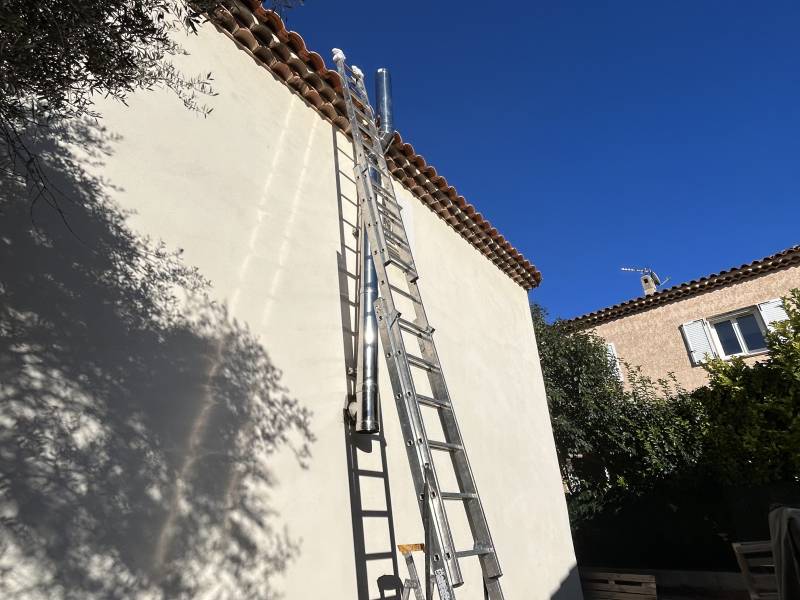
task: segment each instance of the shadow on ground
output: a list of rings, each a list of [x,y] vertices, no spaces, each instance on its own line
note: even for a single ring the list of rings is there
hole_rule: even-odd
[[[280,374],[257,339],[228,315],[224,306],[206,300],[202,276],[181,261],[180,254],[134,234],[126,225],[126,217],[107,196],[108,184],[84,171],[64,148],[65,139],[87,155],[82,164],[101,163],[113,140],[98,126],[83,124],[61,133],[58,142],[40,142],[53,196],[32,197],[29,184],[4,174],[0,186],[0,567],[1,598],[273,598],[273,575],[283,570],[301,549],[268,501],[275,478],[268,458],[284,446],[305,461],[311,439],[309,413],[281,387]]]

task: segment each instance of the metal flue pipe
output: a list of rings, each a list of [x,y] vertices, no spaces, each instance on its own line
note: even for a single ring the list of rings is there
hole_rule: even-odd
[[[380,120],[379,132],[383,149],[386,151],[394,134],[393,110],[391,84],[391,77],[387,68],[379,68],[376,72],[376,91],[377,109]]]
[[[378,295],[377,276],[366,231],[362,223],[359,234],[360,248],[360,261],[359,334],[358,338],[356,395],[354,408],[355,430],[360,433],[376,433],[380,430],[378,376],[378,332],[374,304]]]
[[[360,247],[359,339],[355,404],[351,408],[355,422],[355,430],[360,433],[377,433],[380,427],[380,409],[378,379],[378,335],[377,322],[374,310],[374,303],[378,296],[377,275],[375,269],[369,241],[363,222],[363,213],[359,231]],[[384,151],[388,146],[394,133],[391,92],[391,79],[387,69],[383,68],[376,72],[376,90],[377,110],[380,121],[381,142]],[[375,182],[380,183],[380,175],[372,168],[369,174]]]

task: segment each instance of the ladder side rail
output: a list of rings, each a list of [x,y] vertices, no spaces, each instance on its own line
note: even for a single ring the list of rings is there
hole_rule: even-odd
[[[464,500],[464,507],[468,514],[468,521],[474,540],[481,542],[484,547],[492,551],[480,556],[479,560],[487,578],[495,578],[503,575],[494,548],[490,531],[478,490],[477,485],[468,457],[465,444],[453,409],[438,411],[446,442],[459,445],[461,450],[449,452],[458,484],[461,492],[474,493],[477,497]],[[434,398],[445,400],[453,407],[435,344],[432,338],[418,337],[421,356],[432,363],[440,365],[439,372],[429,371],[428,376],[430,385]],[[421,302],[415,305],[418,320],[428,322],[424,307]]]
[[[423,517],[426,503],[432,504],[435,525],[431,551],[435,558],[450,557],[447,561],[450,580],[457,585],[463,581],[440,492],[435,475],[430,483],[432,498],[425,498],[425,465],[433,465],[418,404],[414,403],[415,391],[409,365],[403,360],[406,355],[402,337],[398,329],[392,336],[392,329],[384,324],[380,329],[384,351],[387,355],[393,390],[401,390],[394,394],[406,443],[407,455],[410,463],[420,510]],[[351,134],[354,144],[356,159],[355,171],[357,186],[362,198],[358,207],[365,212],[367,230],[373,249],[373,255],[378,257],[375,264],[383,297],[376,301],[375,308],[380,322],[382,315],[378,311],[383,311],[383,316],[398,314],[393,302],[385,262],[386,241],[381,227],[374,226],[378,214],[376,198],[367,164],[362,133],[356,125],[356,117],[350,97],[350,86],[346,83],[342,87],[351,124]],[[340,76],[343,70],[343,63],[338,63]]]
[[[482,546],[486,548],[492,548],[492,544],[481,506],[474,504],[480,500],[474,497],[463,501],[468,504],[464,507],[470,514],[468,520],[474,541],[480,540]],[[438,372],[433,370],[429,371],[429,377],[435,397],[445,398],[449,404],[449,396],[441,374],[441,366],[431,338],[425,345],[420,337],[420,350],[426,354],[423,358],[427,358],[438,367]],[[458,453],[451,453],[451,458],[457,481],[461,490],[466,492],[477,493],[475,482],[471,475],[464,450]],[[407,275],[407,286],[414,299],[413,303],[415,311],[415,324],[427,329],[429,325],[415,277]],[[445,509],[441,506],[441,515],[440,520],[447,520],[448,524],[447,530],[449,539],[444,542],[443,546],[449,547],[451,551],[445,550],[445,555],[452,563],[451,571],[455,574],[460,572],[460,568],[457,564],[458,559],[450,531]],[[460,444],[463,450],[463,443],[452,410],[440,411],[440,419],[447,418],[444,413],[448,413],[452,418],[442,424],[446,435],[450,431],[450,438]],[[492,554],[486,554],[479,557],[484,574],[484,578],[500,576],[500,571]],[[417,413],[415,419],[422,425],[422,415],[416,402],[412,402],[408,408],[411,414]],[[370,199],[370,207],[377,197],[371,189],[365,192],[364,197]],[[386,247],[379,241],[373,243],[374,253],[379,253]],[[380,227],[372,227],[373,223],[369,226],[379,237],[382,232]],[[453,578],[456,586],[464,581],[460,575]],[[391,289],[384,291],[383,296],[392,300]],[[387,311],[387,315],[396,314],[392,303],[392,309]],[[370,188],[372,181],[365,176],[365,182]],[[379,273],[379,280],[385,282],[389,277],[382,277]],[[437,503],[441,504],[441,494],[439,490]],[[393,193],[391,180],[386,184]],[[402,334],[398,331],[396,335],[402,340]],[[432,460],[428,447],[428,461]],[[461,454],[457,459],[454,454]],[[448,427],[451,423],[456,427]],[[470,476],[464,475],[465,470]],[[412,401],[414,396],[412,391]]]
[[[457,421],[439,357],[432,336],[417,336],[421,357],[430,363],[438,366],[438,370],[431,370],[427,373],[433,397],[443,401],[450,405],[451,409],[438,411],[446,442],[459,445],[461,449],[449,453],[459,488],[461,492],[475,493],[477,497],[464,501],[473,540],[479,540],[486,548],[490,548],[492,552],[479,557],[485,578],[494,578],[503,575],[495,551],[481,499],[478,494],[477,485],[469,461],[462,435]],[[419,326],[426,329],[430,327],[416,278],[407,275],[407,287],[414,297],[415,323]],[[363,97],[367,97],[362,78],[356,83]],[[385,157],[380,149],[377,149],[380,163],[386,164]],[[393,194],[393,183],[390,177],[385,185]],[[402,228],[405,234],[404,223]]]
[[[461,446],[460,450],[449,453],[458,485],[461,492],[475,493],[477,497],[463,500],[465,510],[468,514],[468,521],[473,539],[484,548],[492,551],[478,556],[485,580],[496,579],[502,575],[502,570],[499,564],[483,506],[477,488],[477,484],[470,464],[461,432],[452,406],[452,402],[433,338],[429,336],[417,336],[421,357],[431,363],[438,366],[438,370],[431,370],[427,373],[433,397],[447,403],[452,409],[438,411],[446,442]],[[414,297],[415,323],[422,328],[430,327],[416,278],[407,275],[407,287],[410,293]]]
[[[479,556],[485,578],[496,578],[503,574],[497,558],[485,514],[463,440],[453,409],[438,411],[446,442],[462,446],[459,451],[450,452],[450,457],[460,491],[476,494],[477,498],[471,498],[463,501],[473,539],[480,542],[486,549],[491,549],[490,553]],[[438,365],[438,370],[428,370],[428,378],[434,398],[444,401],[452,407],[452,401],[446,383],[436,347],[432,337],[417,336],[421,357],[434,365]],[[415,277],[407,276],[407,287],[414,299],[415,323],[422,328],[430,327],[421,294]],[[384,186],[393,192],[393,183],[390,178]],[[382,161],[385,165],[385,159],[381,153]],[[404,224],[402,229],[405,234]]]
[[[385,264],[385,239],[381,227],[376,226],[375,220],[377,215],[376,198],[371,189],[371,181],[367,171],[359,168],[356,175],[364,199],[360,207],[365,211],[367,230],[373,250],[381,295],[375,303],[375,309],[384,352],[389,364],[390,379],[396,392],[395,397],[402,426],[405,421],[406,445],[410,461],[413,457],[416,468],[414,478],[421,512],[425,501],[432,503],[436,533],[432,551],[447,563],[453,585],[460,585],[463,580],[437,478],[434,474],[431,484],[431,497],[425,500],[423,490],[425,483],[422,474],[433,462],[420,408],[416,401],[416,392],[404,342],[396,316],[400,315],[395,306],[389,283],[390,278]]]
[[[437,586],[449,599],[453,587],[463,583],[458,556],[478,555],[483,573],[485,590],[491,600],[503,600],[499,579],[501,572],[480,497],[451,401],[417,282],[418,275],[398,203],[394,194],[393,184],[375,122],[367,116],[373,114],[361,75],[349,77],[347,71],[355,74],[359,70],[345,66],[343,55],[336,62],[342,81],[355,152],[357,185],[361,196],[359,206],[366,220],[366,232],[371,242],[382,295],[376,300],[375,308],[401,422],[415,486],[424,520],[432,520],[430,547],[434,563],[444,562],[448,569],[434,566]],[[432,447],[449,452],[460,493],[443,494],[450,499],[463,501],[475,548],[471,551],[456,553],[432,457]],[[406,353],[398,312],[395,307],[387,270],[390,263],[403,270],[415,313],[414,324],[426,333],[417,335],[421,360]],[[412,364],[426,370],[433,397],[440,403],[437,409],[445,439],[444,443],[435,443],[428,440],[412,373]],[[354,96],[365,110],[357,112],[351,96],[351,85],[356,88]],[[447,574],[453,581],[442,580]],[[428,510],[433,518],[425,517]],[[420,496],[419,483],[424,490]]]
[[[394,304],[389,275],[385,265],[386,240],[381,227],[375,222],[380,216],[377,210],[377,196],[372,189],[372,181],[367,169],[358,167],[356,175],[357,181],[361,187],[363,201],[360,206],[368,216],[366,224],[374,254],[377,258],[375,262],[381,294],[375,305],[383,347],[390,365],[390,376],[395,390],[401,389],[401,398],[395,397],[402,423],[404,414],[408,416],[411,426],[406,437],[406,446],[409,451],[412,443],[420,455],[416,462],[421,473],[433,462],[420,408],[416,400],[416,392],[410,367],[407,362],[405,344],[396,317],[400,315]],[[448,566],[451,581],[454,586],[460,585],[463,580],[454,543],[436,475],[434,470],[431,485],[431,497],[425,500],[431,503],[435,519],[437,536],[432,551],[434,558],[438,555]],[[421,489],[417,489],[418,499],[422,493]],[[420,479],[420,484],[424,486],[424,479]],[[395,370],[396,380],[391,376]],[[420,511],[425,507],[421,503]]]
[[[380,297],[376,300],[375,307],[383,348],[389,362],[389,368],[394,390],[402,390],[394,394],[400,416],[401,426],[404,431],[407,452],[410,460],[414,460],[416,469],[412,469],[421,515],[424,521],[426,510],[430,510],[433,517],[432,546],[431,551],[434,569],[440,568],[443,561],[447,566],[452,586],[457,586],[464,583],[442,496],[419,404],[415,401],[416,395],[411,369],[404,357],[403,339],[396,318],[393,323],[388,323],[391,314],[397,314],[390,307],[386,297]],[[426,480],[425,472],[431,473]]]

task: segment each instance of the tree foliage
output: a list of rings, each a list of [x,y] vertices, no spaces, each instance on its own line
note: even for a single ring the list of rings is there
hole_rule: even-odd
[[[547,323],[544,309],[534,304],[532,311],[556,445],[563,478],[568,490],[568,502],[574,526],[598,513],[607,504],[621,497],[641,494],[662,480],[697,461],[700,453],[701,432],[706,424],[700,404],[671,377],[656,381],[642,375],[638,369],[624,365],[629,386],[623,385],[617,365],[609,358],[605,342],[593,333],[571,331],[564,322]]]
[[[705,408],[709,420],[708,433],[704,442],[704,470],[706,475],[724,485],[751,485],[785,481],[800,482],[800,290],[795,290],[783,301],[789,320],[776,323],[772,332],[767,335],[769,359],[750,365],[740,358],[725,361],[718,359],[709,362],[706,368],[710,377],[709,386],[696,390],[695,395]]]
[[[186,76],[173,64],[172,58],[185,52],[174,35],[180,28],[195,29],[201,16],[183,0],[101,0],[59,3],[6,0],[0,6],[0,138],[4,141],[3,170],[34,176],[41,181],[41,172],[28,140],[32,131],[40,131],[68,119],[97,116],[91,108],[96,97],[109,96],[123,101],[134,90],[163,86],[172,89],[188,108],[204,113],[209,112],[199,98],[211,93],[210,74]],[[198,6],[211,5],[210,0],[204,0]]]
[[[203,102],[204,98],[215,93],[212,87],[212,73],[184,73],[173,61],[175,57],[187,53],[178,40],[181,32],[195,32],[205,13],[221,2],[216,0],[77,0],[70,2],[32,2],[28,0],[4,0],[0,5],[0,164],[0,173],[23,175],[38,183],[40,194],[46,190],[40,162],[31,149],[30,138],[68,119],[97,117],[92,105],[97,97],[111,97],[123,101],[132,91],[160,87],[169,88],[188,109],[206,115],[212,111]],[[275,0],[278,11],[287,9],[297,3],[293,0]]]
[[[572,331],[565,322],[547,323],[543,309],[533,305],[532,311],[558,455],[564,479],[573,527],[580,527],[600,513],[612,513],[649,492],[674,495],[673,501],[680,505],[681,490],[696,489],[710,508],[722,489],[736,489],[739,496],[747,489],[800,482],[800,290],[794,290],[783,302],[789,318],[776,324],[766,338],[770,356],[755,364],[739,358],[725,361],[717,358],[704,365],[709,374],[709,384],[688,394],[670,375],[656,382],[642,374],[640,368],[624,365],[626,385],[621,382],[614,364],[609,359],[604,341],[591,332]]]

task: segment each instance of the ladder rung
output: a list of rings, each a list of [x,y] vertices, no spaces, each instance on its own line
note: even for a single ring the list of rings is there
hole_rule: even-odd
[[[402,318],[398,318],[397,321],[399,326],[404,330],[417,335],[425,337],[430,338],[434,330],[432,327],[423,328],[415,323]]]
[[[410,265],[413,260],[411,253],[407,250],[386,244],[386,249],[389,257],[398,259],[402,262]]]
[[[462,558],[474,556],[480,556],[492,553],[494,550],[487,548],[476,548],[469,550],[461,551],[457,551],[456,554],[457,558]]]
[[[385,510],[363,510],[359,513],[364,517],[389,517],[389,512]]]
[[[393,215],[400,219],[403,210],[402,206],[392,197],[384,196],[383,201],[379,206],[385,209],[389,209]]]
[[[440,495],[443,500],[473,500],[478,499],[478,494],[474,493],[456,492],[440,492]]]
[[[380,560],[391,559],[395,557],[394,552],[377,552],[375,553],[369,553],[364,555],[363,558],[365,560]]]
[[[439,366],[424,359],[410,354],[406,354],[407,359],[410,364],[419,368],[429,371],[436,371],[440,370]]]
[[[372,177],[370,175],[370,169],[374,169],[383,177],[390,177],[389,173],[385,171],[380,171],[380,169],[376,169],[370,162],[368,166],[361,171],[359,176],[365,178],[372,190],[376,201],[380,198],[377,197],[383,198],[383,204],[377,205],[380,207],[387,205],[392,207],[396,207],[399,212],[402,208],[396,200],[392,191],[385,188]]]
[[[371,181],[373,186],[384,198],[389,200],[395,203],[399,208],[399,204],[396,203],[395,197],[393,191],[388,189],[384,187],[380,184],[374,181]]]
[[[367,159],[367,163],[369,166],[371,171],[379,174],[381,178],[387,177],[391,177],[391,173],[387,170],[389,169],[384,167],[379,163]],[[372,180],[373,185],[377,185],[374,178]]]
[[[386,238],[386,249],[390,259],[397,259],[404,264],[410,265],[412,260],[410,251],[410,247],[404,244],[403,245],[397,244],[392,239]]]
[[[357,108],[356,102],[362,107],[372,110],[372,108],[368,101],[366,101],[356,94],[355,90],[351,90],[351,99],[355,102],[352,104],[354,108]]]
[[[448,402],[444,401],[431,397],[420,395],[418,394],[416,397],[418,402],[423,405],[430,406],[435,408],[448,409],[450,408],[450,404]]]
[[[365,154],[370,164],[375,165],[388,172],[388,165],[386,162],[384,157],[375,152],[370,148],[365,148]]]
[[[384,228],[384,236],[390,241],[405,247],[406,248],[410,249],[409,243],[402,237],[398,234],[393,231]]]
[[[390,289],[394,292],[410,300],[417,305],[421,301],[409,292],[391,284],[389,284]]]
[[[429,440],[428,443],[430,448],[437,450],[447,451],[452,452],[461,451],[463,450],[463,446],[446,442],[444,442]]]
[[[385,161],[380,159],[376,153],[369,147],[364,147],[364,153],[368,164],[371,166],[377,167],[380,171],[388,173],[388,166]]]
[[[384,202],[378,205],[379,210],[389,215],[394,218],[395,222],[402,225],[402,217],[400,212],[401,208],[396,202],[390,203],[384,199]]]
[[[378,205],[378,211],[380,216],[384,217],[398,225],[403,225],[402,218],[385,209],[380,205]]]
[[[391,239],[387,235],[386,240],[386,247],[390,254],[390,256],[398,257],[402,262],[408,262],[404,257],[410,254],[409,251],[410,247],[401,240]]]
[[[371,165],[377,167],[381,172],[386,173],[387,178],[391,176],[391,173],[389,173],[389,166],[387,163],[385,158],[381,156],[371,148],[368,146],[364,149],[364,153],[367,157],[367,162]]]
[[[360,469],[355,471],[356,476],[367,477],[382,478],[386,478],[386,473],[382,471]]]
[[[375,142],[379,141],[377,129],[374,126],[374,124],[370,123],[371,127],[361,122],[358,122],[359,130],[367,136],[371,140]]]
[[[418,280],[418,275],[414,267],[409,263],[396,256],[390,254],[387,258],[384,263],[387,266],[393,264],[399,268],[410,277],[412,281]]]
[[[353,76],[346,78],[349,85],[347,87],[350,89],[351,93],[355,93],[361,96],[360,92],[362,88],[366,93],[366,89],[359,85],[359,78],[350,66],[345,65],[346,72]],[[369,98],[364,98],[367,100]]]
[[[363,97],[359,91],[355,87],[349,86],[350,90],[350,97],[356,101],[364,107],[371,107],[370,102],[369,104],[368,98]]]
[[[363,120],[372,122],[374,120],[371,106],[367,105],[364,107],[369,111],[368,113],[353,105],[353,109],[357,116],[361,117]]]

